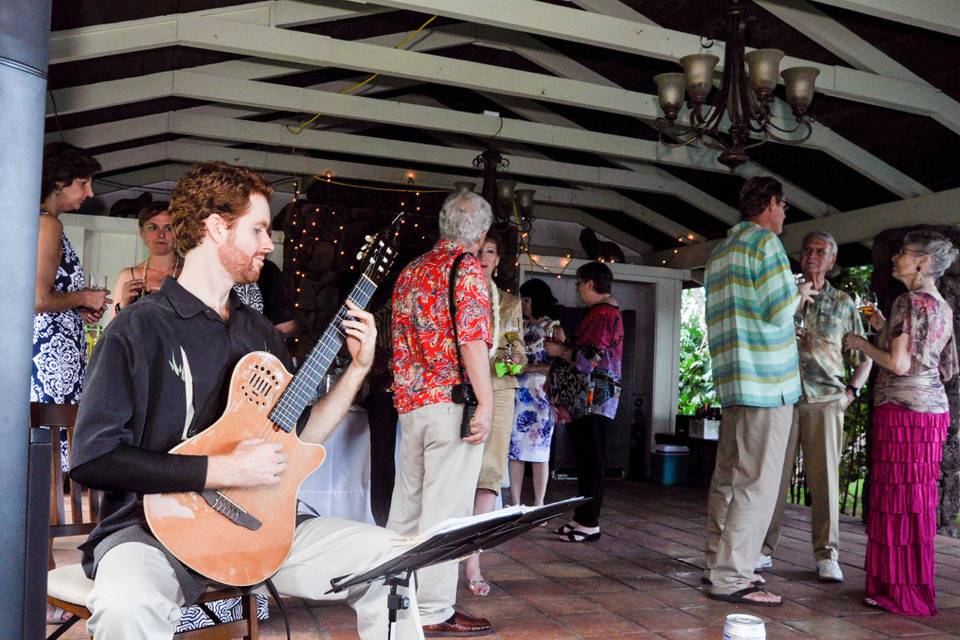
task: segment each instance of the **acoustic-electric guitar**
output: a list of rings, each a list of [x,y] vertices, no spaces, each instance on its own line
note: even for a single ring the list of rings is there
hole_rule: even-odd
[[[295,376],[288,373],[278,358],[267,352],[253,352],[240,359],[232,372],[227,405],[221,417],[207,429],[175,446],[169,453],[185,455],[227,455],[243,440],[259,438],[280,444],[288,458],[288,467],[277,486],[144,495],[143,503],[146,518],[153,535],[186,566],[215,581],[231,586],[245,586],[260,583],[277,571],[289,553],[295,528],[296,500],[301,482],[325,461],[324,447],[302,442],[295,431],[301,414],[315,401],[319,385],[343,343],[344,334],[341,324],[347,310],[342,306]],[[368,242],[358,255],[366,267],[347,299],[365,309],[382,278],[386,276],[395,257],[393,241],[397,234],[397,221]]]

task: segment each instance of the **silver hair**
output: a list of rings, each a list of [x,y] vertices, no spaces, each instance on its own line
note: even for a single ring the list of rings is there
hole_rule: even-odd
[[[830,246],[834,257],[838,256],[838,246],[834,237],[828,232],[819,230],[815,230],[808,233],[804,236],[801,247],[806,246],[808,242],[817,239],[827,242]]]
[[[450,240],[462,245],[468,245],[478,242],[485,235],[492,223],[493,217],[491,207],[484,198],[477,194],[469,191],[462,191],[450,195],[443,204],[439,216],[439,234],[441,239]]]
[[[934,279],[939,279],[944,273],[957,259],[960,252],[954,244],[944,236],[938,233],[930,231],[911,231],[904,237],[903,246],[912,245],[931,258],[929,273]]]

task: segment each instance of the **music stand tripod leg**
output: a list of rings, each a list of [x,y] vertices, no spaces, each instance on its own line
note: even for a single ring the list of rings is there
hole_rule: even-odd
[[[401,574],[391,576],[386,579],[384,584],[390,586],[390,592],[387,597],[388,617],[388,640],[392,637],[392,631],[397,621],[398,615],[398,611],[408,609],[410,604],[409,598],[398,593],[398,586],[409,587],[412,571],[409,570]]]

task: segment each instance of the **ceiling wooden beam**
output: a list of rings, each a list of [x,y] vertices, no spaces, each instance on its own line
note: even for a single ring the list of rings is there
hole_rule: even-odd
[[[237,149],[210,143],[198,143],[183,141],[172,141],[143,147],[144,151],[135,155],[137,159],[149,164],[165,161],[173,164],[161,174],[154,172],[145,173],[131,166],[123,175],[153,179],[160,175],[169,180],[175,180],[193,163],[208,161],[221,161],[250,167],[261,171],[310,177],[329,170],[340,179],[348,179],[398,184],[406,184],[408,169],[401,167],[387,167],[335,160],[245,149]],[[597,210],[588,214],[602,221],[601,211],[615,211],[631,215],[647,223],[645,216],[649,213],[617,194],[595,190],[559,188],[519,180],[517,188],[535,189],[535,203],[573,209],[584,207]],[[456,174],[431,171],[416,171],[416,183],[427,188],[453,189],[453,183],[460,181],[480,182],[473,170],[467,174]],[[98,155],[98,160],[107,163],[105,171],[119,172],[123,167],[116,166],[124,151]],[[646,253],[650,246],[638,238],[637,242],[626,244],[639,253]],[[121,180],[131,188],[137,188],[130,178]],[[673,223],[680,234],[685,228],[681,225]],[[115,174],[106,179],[117,178],[120,174]]]
[[[684,54],[701,51],[700,36],[683,32],[532,0],[486,0],[480,3],[473,0],[376,0],[375,4],[364,0],[349,0],[361,5],[372,4],[436,14],[590,45],[633,54],[676,61]],[[817,90],[828,95],[931,117],[952,130],[960,134],[960,111],[943,102],[944,93],[930,87],[853,69],[785,56],[781,63],[783,67],[810,66],[818,68]],[[722,71],[724,43],[717,41],[711,50],[721,61],[717,68]],[[954,0],[929,0],[939,4]],[[892,4],[897,0],[881,0]]]
[[[960,36],[960,5],[954,0],[918,0],[911,2],[900,0],[817,0],[817,2],[897,22],[954,36]]]
[[[788,254],[795,255],[800,251],[803,236],[812,231],[818,230],[830,232],[839,244],[866,241],[887,228],[927,224],[960,225],[960,187],[949,190],[850,211],[830,217],[806,221],[785,226],[781,239]],[[666,264],[671,267],[692,269],[704,266],[711,253],[723,240],[715,240],[679,249],[675,255],[672,250],[650,254],[647,259],[649,264],[656,265]]]

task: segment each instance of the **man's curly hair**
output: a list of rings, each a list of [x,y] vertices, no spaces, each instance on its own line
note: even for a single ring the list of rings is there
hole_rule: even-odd
[[[261,175],[249,169],[220,162],[208,162],[196,165],[177,182],[172,193],[169,208],[176,239],[176,247],[179,254],[183,255],[200,244],[205,234],[204,220],[213,213],[219,214],[230,225],[248,209],[250,197],[257,193],[268,199],[273,192],[273,188]]]

